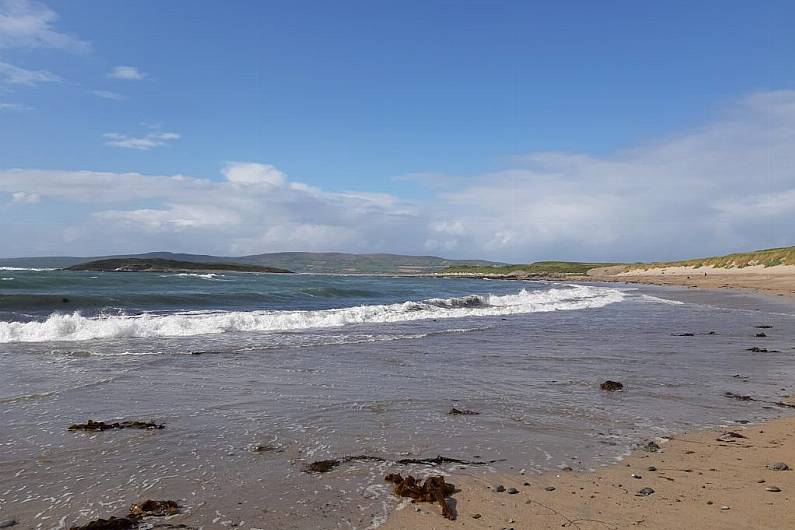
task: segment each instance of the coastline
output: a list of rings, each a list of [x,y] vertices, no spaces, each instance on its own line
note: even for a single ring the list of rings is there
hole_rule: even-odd
[[[403,502],[380,528],[387,530],[477,528],[514,529],[525,528],[542,529],[571,528],[582,530],[637,528],[663,529],[696,527],[702,529],[748,528],[765,529],[795,528],[795,513],[788,508],[795,495],[795,409],[795,395],[782,396],[781,417],[753,424],[738,419],[736,424],[716,429],[698,430],[651,439],[660,449],[651,451],[643,445],[612,464],[593,469],[578,469],[576,456],[569,467],[540,474],[477,473],[462,471],[445,478],[457,487],[451,502],[456,511],[456,520],[443,519],[438,505]],[[757,293],[770,298],[795,296],[795,267],[775,268],[779,271],[766,274],[759,271],[731,271],[723,275],[710,270],[706,276],[696,276],[687,268],[651,274],[616,274],[615,270],[569,279],[573,281],[591,281],[676,286],[709,290],[728,289]],[[777,470],[770,464],[785,463],[791,470]],[[645,487],[654,492],[644,494]]]
[[[655,452],[639,449],[615,464],[593,470],[564,470],[537,475],[479,474],[455,474],[447,479],[458,489],[452,496],[458,519],[451,521],[441,518],[439,505],[405,503],[392,514],[383,528],[387,530],[475,528],[531,528],[536,529],[571,528],[583,530],[635,528],[669,529],[678,527],[708,529],[743,528],[770,529],[795,528],[795,513],[788,508],[795,495],[795,471],[770,470],[768,464],[782,462],[795,468],[795,416],[791,415],[754,425],[738,425],[716,430],[700,431],[654,440],[661,448]],[[515,494],[494,491],[497,484],[518,490]],[[649,487],[654,492],[646,495],[638,493]]]

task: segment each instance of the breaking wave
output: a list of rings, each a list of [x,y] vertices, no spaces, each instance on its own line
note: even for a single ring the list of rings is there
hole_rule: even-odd
[[[242,311],[184,312],[167,314],[113,315],[86,317],[78,313],[53,313],[45,321],[23,322],[0,322],[0,343],[60,341],[74,341],[131,337],[179,337],[232,332],[270,332],[339,327],[354,324],[400,322],[428,319],[442,319],[468,317],[509,315],[514,314],[595,308],[622,301],[626,295],[617,289],[589,286],[572,285],[541,291],[522,290],[516,294],[502,295],[472,295],[460,298],[432,299],[383,305],[371,305],[308,311]]]

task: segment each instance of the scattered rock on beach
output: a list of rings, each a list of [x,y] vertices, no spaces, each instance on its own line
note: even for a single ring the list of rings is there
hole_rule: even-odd
[[[7,519],[9,520],[0,521],[0,529],[2,529],[9,528],[18,524],[16,520],[14,519]]]
[[[553,486],[548,486],[544,488],[545,490],[551,492],[551,491],[555,491],[557,489]]]
[[[455,513],[446,498],[455,491],[454,485],[446,483],[443,476],[430,476],[421,484],[411,475],[404,478],[399,474],[388,474],[385,478],[386,481],[394,484],[394,494],[398,496],[410,498],[415,502],[428,502],[441,504],[442,512],[442,516],[450,520],[455,520]]]
[[[474,411],[465,409],[458,409],[454,407],[452,407],[448,413],[448,415],[479,415],[479,412]]]
[[[505,491],[507,489],[501,484],[497,484],[494,489],[496,493],[497,492],[500,493]]]
[[[155,422],[131,421],[125,421],[121,422],[107,423],[100,421],[96,421],[89,419],[87,423],[81,424],[73,424],[68,427],[68,431],[89,431],[93,432],[98,431],[102,431],[116,429],[136,429],[155,430],[164,429],[164,425],[153,423]]]
[[[638,496],[648,496],[656,492],[655,491],[650,487],[645,487],[638,491],[639,492],[635,495]]]
[[[768,467],[769,470],[778,471],[786,471],[790,470],[790,468],[787,463],[781,462],[772,462],[774,463],[769,463],[767,467]]]
[[[606,391],[612,392],[613,391],[618,391],[623,390],[623,384],[620,382],[608,380],[600,384],[600,389]]]
[[[179,505],[173,500],[158,501],[152,500],[147,500],[138,504],[133,504],[130,509],[130,516],[138,517],[151,516],[159,516],[157,517],[172,515],[179,513]]]
[[[655,442],[654,441],[650,441],[640,447],[645,451],[650,452],[656,452],[660,450],[661,449],[659,445]]]
[[[658,469],[654,466],[648,466],[647,469],[647,471],[653,472],[657,470]]]
[[[779,492],[783,491],[778,487],[774,486],[768,486],[766,489],[766,491],[771,492]]]
[[[741,401],[753,401],[754,399],[750,396],[746,395],[742,395],[731,392],[725,392],[723,396]]]
[[[70,530],[125,530],[135,528],[137,525],[137,521],[129,518],[121,518],[111,517],[108,519],[98,519],[85,524],[85,525],[71,527]]]
[[[507,489],[507,493],[511,495],[517,494],[520,492],[515,488],[512,487]]]

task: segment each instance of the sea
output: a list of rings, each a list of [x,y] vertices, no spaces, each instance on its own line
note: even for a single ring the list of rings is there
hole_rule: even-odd
[[[382,477],[389,472],[448,475],[522,473],[529,477],[566,466],[583,471],[616,462],[639,444],[683,431],[758,422],[788,412],[778,403],[793,390],[795,371],[795,305],[793,299],[730,291],[616,284],[426,277],[287,274],[85,272],[0,267],[0,520],[15,519],[21,529],[65,529],[101,517],[124,515],[130,503],[150,499],[176,499],[184,512],[170,520],[194,528],[377,528],[399,504]],[[143,420],[165,425],[163,430],[68,431],[69,425],[89,421]],[[312,461],[358,456],[379,459],[349,459],[325,474],[308,471]],[[455,460],[438,465],[397,463],[403,459],[431,459],[438,456]],[[623,392],[600,391],[604,380],[623,382]],[[454,408],[477,414],[448,414]]]

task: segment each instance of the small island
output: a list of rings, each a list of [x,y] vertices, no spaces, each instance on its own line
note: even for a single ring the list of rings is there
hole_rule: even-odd
[[[288,270],[273,267],[236,263],[215,263],[180,261],[155,258],[150,259],[134,258],[112,258],[92,261],[68,267],[62,270],[73,271],[110,272],[163,272],[172,273],[197,272],[201,273],[224,272],[249,273],[275,273],[284,274],[293,272]]]

